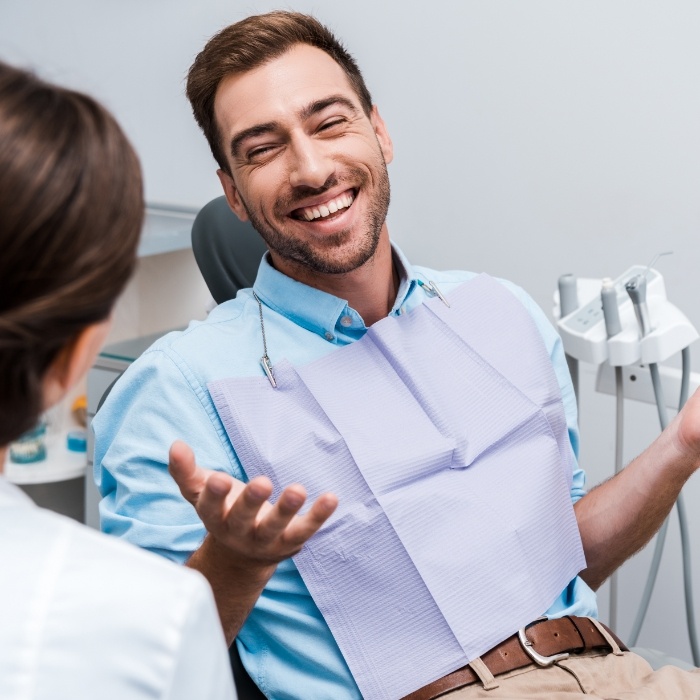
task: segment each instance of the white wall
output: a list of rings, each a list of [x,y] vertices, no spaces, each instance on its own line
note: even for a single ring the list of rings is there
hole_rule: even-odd
[[[615,276],[633,263],[646,263],[662,249],[676,252],[659,263],[670,297],[700,327],[697,232],[700,228],[700,5],[690,0],[648,2],[641,0],[541,1],[501,0],[416,2],[412,0],[333,2],[297,1],[293,9],[313,12],[337,31],[362,65],[366,79],[394,138],[396,157],[390,169],[393,190],[390,223],[392,234],[413,260],[440,267],[465,267],[507,277],[523,285],[548,312],[556,279],[563,271],[591,277]],[[131,136],[144,162],[149,200],[198,205],[219,194],[214,165],[183,96],[184,75],[195,54],[215,30],[250,13],[274,8],[277,3],[209,0],[129,0],[93,2],[86,0],[2,0],[0,7],[0,57],[37,67],[44,75],[93,92],[115,111]],[[655,600],[640,642],[690,659],[684,630],[678,540],[674,522]],[[613,398],[594,394],[590,373],[582,372],[582,461],[594,484],[611,473],[613,457]],[[626,458],[631,458],[656,434],[656,418],[650,405],[628,407]],[[640,593],[647,552],[624,567],[620,634],[627,635]],[[693,478],[687,489],[695,553],[700,542],[699,481]],[[152,284],[148,303],[157,306],[167,298]],[[700,564],[695,563],[696,596],[700,598]]]

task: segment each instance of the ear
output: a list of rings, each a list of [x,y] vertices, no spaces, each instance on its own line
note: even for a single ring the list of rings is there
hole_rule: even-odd
[[[224,191],[228,203],[233,212],[236,214],[241,221],[248,221],[249,217],[240,197],[237,188],[233,179],[230,175],[220,168],[217,173]]]
[[[388,132],[387,128],[382,118],[379,113],[377,106],[373,105],[372,110],[370,115],[370,119],[386,163],[389,164],[393,159],[393,144]]]
[[[93,363],[108,334],[111,327],[111,318],[105,321],[88,326],[63,348],[49,367],[43,378],[44,402],[44,409],[48,408],[60,401],[66,394],[82,377]]]

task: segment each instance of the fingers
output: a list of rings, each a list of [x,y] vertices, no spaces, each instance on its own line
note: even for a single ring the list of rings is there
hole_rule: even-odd
[[[200,467],[196,464],[194,453],[190,447],[182,441],[175,441],[170,449],[169,458],[169,471],[178,485],[182,494],[197,510],[204,521],[204,516],[213,517],[217,510],[226,505],[230,506],[243,488],[243,484],[227,474]]]
[[[284,539],[286,543],[298,549],[312,536],[317,532],[333,513],[336,509],[338,504],[338,497],[331,493],[327,493],[320,495],[305,515],[298,517],[291,522],[284,533]]]
[[[222,515],[216,516],[229,535],[234,536],[237,548],[242,548],[251,558],[269,561],[280,561],[296,554],[310,537],[317,532],[336,509],[339,500],[332,494],[324,494],[317,499],[306,514],[299,516],[298,513],[306,500],[306,492],[302,485],[296,484],[286,487],[273,506],[268,501],[272,491],[272,483],[264,477],[258,477],[245,486],[238,497],[229,508],[225,524],[220,519]],[[202,498],[206,496],[208,486]]]
[[[195,506],[200,493],[205,486],[206,478],[204,472],[196,466],[193,450],[185,442],[177,441],[172,444],[169,453],[169,471],[179,488],[183,496]]]
[[[256,531],[256,539],[262,543],[268,543],[279,537],[303,505],[306,499],[306,491],[300,484],[294,484],[285,488],[276,503],[258,524]]]
[[[297,515],[306,500],[306,492],[302,485],[294,484],[285,488],[274,505],[268,503],[274,487],[268,477],[256,477],[246,484],[225,473],[202,468],[196,465],[194,453],[186,443],[176,440],[169,450],[169,470],[183,495],[195,508],[206,529],[227,546],[244,556],[277,562],[297,553],[308,539],[316,533],[337,508],[338,498],[331,493],[320,496],[303,516]]]
[[[197,512],[208,530],[214,534],[225,528],[227,532],[233,532],[243,536],[253,529],[260,510],[264,506],[272,491],[272,485],[268,478],[262,477],[254,479],[246,485],[226,474],[218,472],[212,472],[200,497],[197,506]]]

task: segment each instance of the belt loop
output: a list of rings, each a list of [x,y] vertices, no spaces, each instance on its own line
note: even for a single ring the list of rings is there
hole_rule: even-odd
[[[480,657],[478,657],[468,663],[469,666],[474,672],[477,675],[483,686],[484,690],[492,690],[498,688],[499,685],[494,676]]]
[[[610,646],[614,655],[618,656],[622,656],[623,652],[618,644],[613,637],[604,626],[603,624],[596,619],[592,617],[588,617],[592,624],[598,629],[601,634],[605,639]]]

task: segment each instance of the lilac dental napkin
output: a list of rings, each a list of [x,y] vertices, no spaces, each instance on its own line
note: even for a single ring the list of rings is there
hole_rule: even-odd
[[[570,499],[573,459],[556,379],[542,340],[529,314],[506,288],[485,275],[459,286],[449,297],[450,308],[434,298],[408,314],[379,321],[362,340],[297,369],[284,361],[275,363],[276,390],[265,377],[220,380],[208,386],[218,411],[247,476],[265,474],[273,481],[276,496],[287,483],[302,482],[309,492],[309,502],[325,491],[334,491],[341,501],[335,514],[294,560],[331,630],[365,699],[397,699],[467,663],[540,615],[586,564]]]

